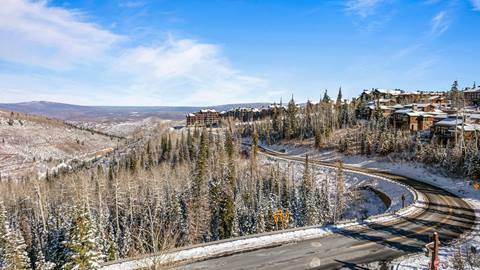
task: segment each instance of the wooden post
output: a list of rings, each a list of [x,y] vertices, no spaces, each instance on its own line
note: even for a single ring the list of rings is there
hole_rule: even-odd
[[[437,232],[434,232],[433,248],[432,252],[432,256],[430,264],[430,270],[439,270],[439,260],[438,256],[439,244],[439,237]]]

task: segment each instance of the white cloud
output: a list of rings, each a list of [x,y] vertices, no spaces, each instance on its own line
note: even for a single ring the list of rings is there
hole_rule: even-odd
[[[23,101],[29,92],[32,100],[54,96],[56,92],[68,99],[69,90],[76,99],[88,104],[108,104],[131,105],[164,105],[173,104],[194,105],[246,101],[254,101],[260,89],[265,91],[268,84],[264,79],[249,75],[232,67],[219,46],[188,39],[177,38],[170,36],[154,45],[130,47],[125,47],[125,42],[129,37],[118,35],[86,20],[86,17],[79,12],[57,7],[51,7],[45,2],[33,2],[25,0],[2,0],[0,11],[0,60],[21,67],[22,76],[12,76],[12,71],[0,73],[0,77],[8,75],[9,81],[0,81],[0,89],[10,89],[10,94],[22,92]],[[42,74],[48,75],[25,81],[23,75],[35,75],[34,70],[40,68]],[[85,102],[89,97],[91,102]]]
[[[480,11],[480,0],[471,0],[471,2],[473,6],[474,10],[479,11]]]
[[[48,7],[45,2],[34,2],[19,0],[2,0],[2,6],[0,10],[0,41],[0,59],[15,63],[57,69],[66,69],[75,64],[82,64],[103,55],[115,42],[121,40],[120,36],[102,29],[94,24],[82,21],[80,13],[69,11],[59,8]]]
[[[264,89],[268,83],[262,79],[247,75],[233,68],[222,54],[221,49],[216,45],[200,43],[196,41],[187,39],[176,39],[170,36],[167,41],[160,45],[151,47],[139,47],[127,50],[122,54],[114,65],[113,72],[125,74],[132,77],[131,92],[141,93],[158,97],[170,103],[179,101],[185,104],[213,104],[238,101],[248,98],[252,99],[255,90]],[[179,93],[182,98],[177,98]]]
[[[440,36],[441,35],[449,29],[451,21],[448,16],[448,15],[446,11],[442,11],[438,13],[431,19],[431,31],[432,35],[436,36]]]
[[[378,6],[379,5],[384,2],[386,1],[384,0],[348,0],[346,3],[346,10],[349,12],[356,14],[361,17],[365,18],[373,14]]]

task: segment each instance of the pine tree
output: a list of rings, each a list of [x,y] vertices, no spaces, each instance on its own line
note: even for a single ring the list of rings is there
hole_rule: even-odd
[[[193,220],[193,226],[190,237],[191,237],[191,242],[200,242],[204,240],[208,232],[208,219],[209,221],[208,212],[209,214],[208,205],[207,163],[209,147],[207,132],[204,128],[200,136],[200,141],[198,157],[192,186],[192,208],[194,217]]]
[[[286,118],[284,118],[284,134],[285,138],[290,139],[294,137],[296,135],[298,126],[297,119],[297,106],[294,100],[292,94],[292,97],[287,106]]]
[[[31,269],[30,260],[26,251],[27,245],[26,245],[23,237],[19,231],[12,231],[7,234],[7,239],[8,245],[7,243],[6,265],[6,269],[18,270]],[[8,227],[7,230],[8,233]]]
[[[340,86],[339,91],[337,97],[336,104],[337,106],[341,105],[342,101],[342,90]]]
[[[219,239],[219,227],[221,215],[220,217],[221,186],[221,182],[217,177],[213,177],[209,184],[209,196],[211,217],[210,224],[210,239],[214,241]]]
[[[308,156],[307,154],[305,160],[302,188],[303,212],[303,225],[312,225],[317,223],[316,207],[315,202],[314,192],[315,188],[314,186],[313,177],[311,173]]]
[[[345,197],[344,195],[345,191],[345,182],[343,168],[343,161],[339,160],[341,161],[338,161],[338,167],[336,177],[336,203],[335,207],[334,220],[337,221],[340,219],[346,206]]]
[[[222,189],[221,200],[219,206],[219,213],[220,221],[218,231],[219,238],[222,239],[230,238],[234,232],[235,208],[233,196],[233,192],[231,189],[229,184],[226,184]]]
[[[37,258],[35,264],[35,269],[38,270],[52,270],[55,268],[55,264],[51,262],[47,262],[45,259],[45,257],[42,251],[38,251]]]
[[[326,88],[324,94],[322,101],[322,102],[327,103],[328,103],[332,100],[331,99],[328,95],[328,91]]]
[[[329,187],[329,181],[327,176],[321,186],[321,188],[318,194],[319,198],[317,198],[318,207],[320,219],[323,223],[329,222],[332,214],[331,211],[330,203],[328,185]]]
[[[30,261],[28,255],[26,251],[27,246],[26,245],[23,237],[19,231],[11,229],[7,219],[6,209],[5,208],[2,201],[0,201],[0,268],[10,270],[18,270],[29,269],[31,268]]]
[[[62,269],[69,270],[77,270],[100,269],[100,263],[104,261],[104,257],[99,250],[99,246],[96,234],[89,215],[85,207],[84,207],[76,213],[72,223],[72,226],[69,233],[67,242],[65,244],[68,249],[67,260],[66,264],[62,266]]]

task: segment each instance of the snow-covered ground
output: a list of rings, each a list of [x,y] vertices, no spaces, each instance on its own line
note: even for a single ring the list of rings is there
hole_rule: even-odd
[[[405,199],[403,207],[405,207],[411,204],[415,200],[414,195],[410,189],[405,186],[381,177],[375,176],[365,173],[351,171],[344,169],[345,184],[347,190],[352,190],[361,189],[368,187],[378,191],[386,195],[392,201],[386,210],[381,211],[383,204],[375,204],[370,202],[376,199],[377,195],[370,193],[371,197],[361,203],[367,203],[370,208],[364,208],[368,205],[357,206],[358,208],[354,211],[350,211],[347,217],[351,219],[358,218],[362,218],[364,210],[377,214],[384,212],[391,213],[397,211],[402,208],[402,194]],[[317,185],[320,185],[327,180],[331,194],[335,193],[335,190],[337,169],[323,166],[319,166],[312,164],[312,172],[315,178]],[[307,152],[311,158],[317,158],[314,152],[307,151],[311,149],[292,147],[288,148],[277,145],[267,146],[263,145],[261,146],[275,151],[282,150],[282,152],[292,155],[304,156]],[[303,174],[303,163],[298,162],[286,161],[287,164],[294,164],[293,170],[295,180],[300,181]],[[279,164],[286,166],[284,162]],[[279,160],[277,157],[275,161]]]
[[[48,168],[52,173],[52,170],[67,166],[68,160],[75,159],[81,159],[94,156],[100,151],[115,147],[119,144],[118,140],[102,135],[83,130],[66,125],[61,121],[49,119],[41,116],[27,115],[0,110],[0,174],[2,179],[19,179],[28,174],[34,175],[37,174],[44,175]]]
[[[92,121],[88,122],[82,121],[72,121],[72,123],[78,126],[104,132],[108,134],[125,137],[131,137],[137,133],[141,132],[146,133],[154,131],[159,125],[167,124],[173,121],[167,120],[156,117],[148,117],[143,119],[126,120],[120,121]]]
[[[151,267],[157,263],[175,263],[219,256],[291,242],[304,240],[321,237],[329,234],[339,229],[356,227],[371,223],[387,222],[400,216],[410,216],[422,211],[424,197],[420,194],[413,194],[411,190],[395,182],[377,176],[345,170],[345,181],[347,188],[366,186],[372,187],[386,194],[391,197],[392,203],[388,209],[384,206],[381,211],[385,211],[385,213],[365,219],[357,219],[345,220],[334,225],[305,227],[296,229],[292,229],[279,232],[272,232],[256,235],[252,235],[229,240],[225,240],[214,243],[203,244],[192,247],[187,247],[156,255],[149,255],[139,258],[106,264],[102,269],[105,270],[130,270]],[[317,184],[321,184],[324,181],[335,182],[330,180],[335,179],[336,169],[318,165],[312,165],[313,170],[312,174],[316,176],[315,179]],[[289,166],[292,170],[295,182],[300,181],[303,173],[303,164],[299,162],[292,162],[285,160],[284,162],[280,162],[280,166]],[[367,211],[378,211],[378,197],[367,193],[365,195],[371,196],[367,202],[370,207]],[[407,198],[407,207],[400,209],[400,197],[403,193]],[[267,163],[273,161],[268,158],[260,160]],[[333,189],[335,185],[329,185],[329,188]]]
[[[333,151],[318,151],[306,146],[284,145],[277,145],[269,146],[270,148],[290,154],[297,155],[303,155],[308,154],[313,158],[329,161],[334,161],[339,159],[343,160],[345,164],[353,166],[377,169],[390,172],[401,175],[421,181],[443,188],[463,198],[472,205],[476,212],[476,226],[472,232],[464,236],[451,246],[447,246],[441,247],[439,253],[441,265],[441,269],[454,269],[452,262],[455,253],[460,249],[464,253],[473,246],[480,250],[480,190],[475,190],[468,179],[457,179],[444,176],[435,172],[431,169],[416,163],[394,161],[387,158],[383,159],[378,159],[355,155],[346,156]],[[428,269],[428,258],[423,254],[410,255],[400,258],[392,262],[394,269],[410,270],[419,269]],[[480,268],[470,268],[466,265],[466,269],[480,269]]]

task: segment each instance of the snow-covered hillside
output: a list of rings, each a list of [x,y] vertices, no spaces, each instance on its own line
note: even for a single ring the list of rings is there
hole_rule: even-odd
[[[121,143],[118,139],[103,135],[83,130],[67,125],[60,121],[38,116],[29,115],[0,110],[0,174],[3,179],[17,179],[30,173],[34,176],[38,174],[43,175],[49,169],[51,173],[52,168],[66,166],[66,162],[71,159],[76,158],[81,160],[90,158],[116,147]]]
[[[91,121],[87,122],[79,121],[73,121],[71,122],[77,126],[85,128],[101,131],[105,133],[123,137],[131,137],[137,134],[142,133],[147,133],[151,132],[155,129],[160,125],[168,124],[172,120],[167,120],[161,119],[157,117],[149,117],[147,118],[138,120],[112,121]]]

